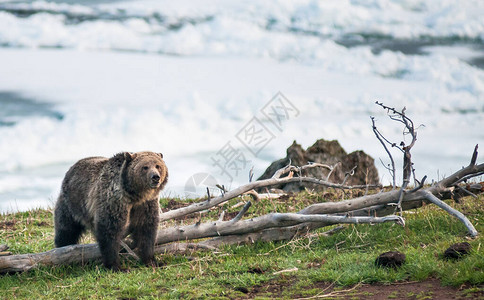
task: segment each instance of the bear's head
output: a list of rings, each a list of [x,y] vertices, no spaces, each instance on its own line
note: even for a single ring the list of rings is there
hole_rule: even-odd
[[[123,187],[128,193],[142,197],[146,194],[156,194],[163,189],[167,182],[168,178],[168,173],[167,168],[163,160],[163,155],[160,153],[148,152],[144,152],[131,153],[127,152],[123,152],[124,160],[122,173],[123,179]]]

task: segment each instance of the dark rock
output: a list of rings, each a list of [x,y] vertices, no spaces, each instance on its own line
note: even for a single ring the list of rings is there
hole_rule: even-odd
[[[329,141],[327,141],[323,139],[320,139],[315,142],[315,144],[310,147],[306,150],[308,154],[314,154],[320,156],[320,154],[323,158],[323,160],[332,157],[341,157],[347,155],[347,154],[344,149],[340,146],[339,142],[335,140]],[[293,145],[296,142],[294,141]]]
[[[458,259],[465,255],[469,254],[471,249],[471,245],[466,242],[462,242],[464,243],[457,243],[452,245],[447,249],[445,250],[444,254],[444,258],[451,259]]]
[[[320,163],[330,165],[335,165],[339,162],[342,164],[337,166],[331,175],[329,180],[336,183],[340,183],[344,180],[346,173],[356,166],[355,173],[346,180],[345,185],[379,184],[379,179],[378,172],[374,164],[374,159],[362,151],[356,151],[349,154],[344,150],[336,140],[330,141],[320,139],[305,151],[296,141],[286,150],[287,156],[272,163],[258,180],[272,177],[277,170],[286,166],[290,163],[295,166],[302,166],[310,162]],[[318,191],[324,189],[321,185],[306,183],[289,183],[274,187],[282,189],[286,192],[297,192],[306,188]],[[325,179],[330,171],[324,168],[314,168],[303,171],[303,176],[308,176]]]
[[[376,266],[387,267],[391,267],[395,268],[400,266],[404,263],[406,258],[405,254],[402,253],[397,251],[391,251],[380,254],[378,257],[375,261]]]

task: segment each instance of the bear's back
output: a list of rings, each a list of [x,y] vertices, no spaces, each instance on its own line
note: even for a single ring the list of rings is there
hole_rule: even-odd
[[[96,190],[102,173],[105,166],[108,162],[108,158],[102,157],[89,157],[80,160],[73,165],[67,172],[63,181],[61,191],[64,196],[59,199],[63,198],[72,214],[79,221],[86,226],[90,227],[92,221],[92,217],[90,211],[94,209],[96,205]]]
[[[80,160],[73,165],[68,171],[65,176],[63,183],[63,189],[65,185],[70,190],[74,188],[86,188],[98,179],[104,167],[108,161],[108,158],[102,157],[89,157]]]

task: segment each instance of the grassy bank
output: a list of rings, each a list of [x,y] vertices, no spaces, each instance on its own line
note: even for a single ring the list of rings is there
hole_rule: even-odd
[[[389,283],[437,279],[443,286],[462,287],[462,296],[473,295],[477,290],[482,296],[484,277],[484,195],[476,199],[470,197],[462,199],[460,203],[448,202],[467,216],[481,234],[477,239],[469,240],[465,237],[466,229],[459,221],[432,205],[428,205],[418,210],[403,212],[407,223],[405,228],[391,224],[369,225],[349,225],[330,237],[315,234],[285,242],[223,247],[217,252],[192,252],[183,254],[158,256],[165,266],[157,268],[149,268],[130,260],[122,261],[127,272],[115,273],[103,269],[99,263],[58,267],[43,267],[21,274],[0,276],[0,297],[6,299],[18,298],[40,299],[63,298],[103,298],[124,299],[147,298],[181,298],[226,297],[230,298],[259,297],[279,297],[292,298],[319,295],[329,286],[331,290],[346,289],[360,283]],[[14,254],[44,251],[53,248],[53,216],[50,210],[31,210],[33,211],[0,216],[0,244],[8,244]],[[253,215],[275,211],[296,211],[309,203],[341,199],[336,194],[321,194],[311,195],[304,193],[278,200],[266,200],[255,204],[251,210]],[[397,270],[377,268],[374,264],[375,259],[381,252],[396,250],[406,253],[407,263]],[[443,260],[442,253],[450,244],[467,241],[472,245],[471,254],[458,261]],[[162,199],[162,206],[171,207],[181,204],[175,199]],[[203,219],[215,218],[219,212],[214,211]],[[191,223],[191,218],[176,222]],[[88,236],[82,242],[89,242],[93,239]],[[233,199],[228,208],[237,201]]]

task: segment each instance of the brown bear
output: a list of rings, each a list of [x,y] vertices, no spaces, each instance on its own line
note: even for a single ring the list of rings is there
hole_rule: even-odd
[[[67,172],[63,181],[60,194],[55,207],[55,247],[77,244],[81,236],[86,229],[90,229],[94,234],[99,245],[104,267],[118,271],[120,267],[119,255],[121,239],[130,233],[133,240],[133,246],[138,253],[143,263],[148,264],[154,263],[154,245],[159,222],[159,194],[166,184],[168,177],[168,172],[161,153],[145,152],[132,153],[122,152],[110,158],[98,157],[91,157],[83,159],[74,164]]]

